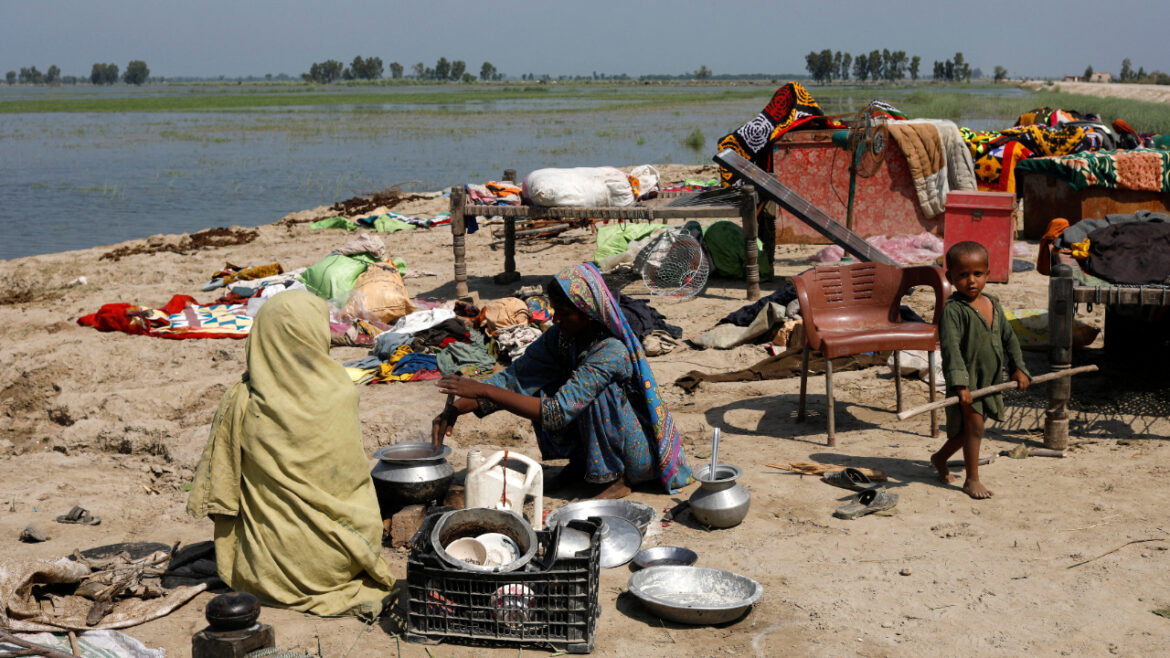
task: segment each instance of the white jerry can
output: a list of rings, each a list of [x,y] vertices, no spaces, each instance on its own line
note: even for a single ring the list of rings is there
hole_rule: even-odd
[[[467,452],[467,474],[465,484],[466,506],[512,511],[522,516],[526,497],[533,496],[533,515],[530,521],[534,530],[541,530],[543,513],[543,472],[539,463],[525,455],[510,451],[498,451],[485,459],[480,450],[474,449]],[[509,467],[509,462],[513,464],[518,462],[524,465],[524,471]]]

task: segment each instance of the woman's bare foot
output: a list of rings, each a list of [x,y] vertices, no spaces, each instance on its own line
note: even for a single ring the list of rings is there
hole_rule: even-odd
[[[980,481],[967,479],[961,488],[973,499],[987,499],[993,496],[993,492],[985,487]]]
[[[930,457],[931,464],[935,467],[938,474],[938,479],[945,484],[950,484],[955,482],[956,478],[949,471],[945,458],[943,458],[937,452]]]
[[[610,484],[600,493],[593,498],[598,499],[621,499],[633,492],[626,482],[623,476]]]

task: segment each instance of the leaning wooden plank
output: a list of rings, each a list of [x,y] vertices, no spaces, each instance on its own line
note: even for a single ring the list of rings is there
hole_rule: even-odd
[[[769,174],[730,149],[725,149],[713,157],[714,161],[730,169],[757,187],[760,195],[775,202],[860,261],[897,265],[890,257],[835,220]]]
[[[1030,384],[1035,384],[1073,376],[1079,374],[1098,371],[1098,365],[1087,365],[1079,367],[1042,374],[1032,379]],[[941,400],[916,407],[896,414],[900,421],[925,412],[958,404],[960,400],[956,395]],[[1014,380],[978,389],[971,392],[973,399],[996,393],[1018,388],[1018,384]]]

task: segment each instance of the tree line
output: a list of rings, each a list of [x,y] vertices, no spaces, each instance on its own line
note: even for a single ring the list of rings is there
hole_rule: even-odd
[[[90,75],[90,82],[95,85],[112,85],[120,80],[127,84],[141,85],[149,79],[149,69],[144,60],[131,60],[120,77],[120,68],[114,63],[94,63]],[[76,76],[62,76],[58,66],[50,65],[46,72],[42,73],[34,66],[21,68],[19,72],[9,70],[5,75],[5,80],[9,85],[18,84],[76,84],[81,80]]]
[[[908,74],[912,82],[920,78],[922,60],[919,55],[908,56],[907,51],[883,49],[852,55],[846,52],[825,49],[821,51],[811,51],[805,57],[807,71],[815,82],[830,83],[834,80],[842,80],[873,81],[884,80],[890,82],[904,80]],[[962,52],[957,52],[953,58],[933,62],[933,79],[943,81],[970,81],[973,75],[981,78],[979,69],[973,70],[965,60]],[[998,65],[995,70],[996,82],[1007,77],[1007,70]]]
[[[301,74],[304,81],[326,84],[342,80],[375,80],[383,78],[386,68],[379,57],[364,57],[357,55],[348,67],[339,61],[333,59],[313,63],[307,73]],[[419,80],[472,82],[476,80],[476,76],[467,70],[467,63],[462,60],[449,61],[446,57],[440,57],[432,68],[419,61],[411,67],[412,77]],[[481,65],[478,78],[483,81],[500,80],[504,77],[491,62],[484,61]],[[395,61],[388,65],[390,79],[402,79],[406,73],[403,65]]]

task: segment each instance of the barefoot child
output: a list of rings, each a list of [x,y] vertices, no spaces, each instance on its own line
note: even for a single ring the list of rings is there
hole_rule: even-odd
[[[960,404],[946,408],[947,442],[930,458],[941,480],[947,484],[955,480],[947,468],[947,459],[962,448],[966,472],[963,490],[974,499],[986,499],[994,494],[980,482],[978,470],[979,451],[984,430],[984,416],[1001,421],[1004,405],[1000,393],[973,400],[970,391],[1002,382],[1005,364],[1022,391],[1030,382],[1016,335],[1008,323],[998,300],[983,293],[988,274],[988,251],[978,242],[966,241],[953,245],[946,254],[946,276],[955,289],[944,308],[939,327],[943,369],[949,394],[960,397]]]

